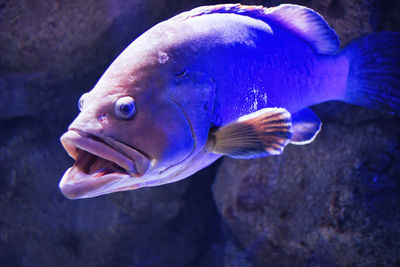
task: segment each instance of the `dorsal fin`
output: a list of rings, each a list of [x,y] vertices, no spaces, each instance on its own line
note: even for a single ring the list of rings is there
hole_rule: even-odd
[[[332,54],[336,53],[339,47],[339,42],[338,37],[335,32],[318,13],[308,8],[296,5],[288,4],[284,4],[271,8],[266,8],[262,6],[250,6],[238,4],[221,4],[219,5],[198,7],[192,10],[180,14],[172,18],[171,20],[185,20],[190,18],[208,14],[223,13],[229,13],[246,16],[261,20],[269,24],[277,24],[291,31],[299,36],[304,40],[309,43],[316,52],[323,54]]]

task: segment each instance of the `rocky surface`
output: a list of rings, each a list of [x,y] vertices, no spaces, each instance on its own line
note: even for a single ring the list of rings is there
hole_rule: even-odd
[[[316,110],[324,122],[324,130],[314,144],[302,147],[289,146],[282,157],[243,161],[225,159],[212,192],[211,187],[218,163],[181,182],[164,186],[108,195],[91,199],[72,201],[63,197],[58,189],[58,182],[63,172],[73,163],[57,140],[77,113],[77,102],[81,94],[89,90],[116,56],[135,38],[153,25],[178,13],[200,5],[228,2],[207,0],[185,1],[102,0],[98,1],[16,1],[0,0],[0,189],[0,266],[247,266],[303,263],[307,266],[326,266],[381,263],[388,265],[398,263],[399,195],[398,118],[382,113],[373,112],[338,103],[318,106]],[[386,29],[399,29],[399,5],[397,1],[351,0],[285,1],[309,6],[325,16],[345,43],[364,33]],[[246,1],[241,3],[274,6],[284,1]]]
[[[400,264],[400,209],[398,204],[400,200],[400,118],[351,107],[343,107],[342,111],[333,116],[317,112],[324,122],[323,130],[314,142],[305,146],[289,145],[281,156],[258,159],[253,161],[224,159],[214,185],[214,196],[218,207],[228,227],[239,240],[244,251],[256,262],[265,266],[289,266],[295,262],[298,266],[376,266],[380,264],[384,266],[395,266]],[[335,103],[335,108],[341,106]]]

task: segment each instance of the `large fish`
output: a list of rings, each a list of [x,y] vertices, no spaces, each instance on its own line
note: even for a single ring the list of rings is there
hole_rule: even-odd
[[[170,183],[187,177],[210,164],[223,155],[238,158],[253,158],[281,154],[286,144],[307,144],[315,138],[321,127],[321,122],[308,106],[330,100],[340,100],[368,107],[398,112],[400,105],[399,83],[400,55],[400,33],[383,33],[371,35],[355,41],[341,51],[337,36],[320,15],[310,9],[295,5],[283,5],[273,8],[235,4],[220,5],[200,7],[178,15],[153,27],[130,44],[114,61],[91,91],[83,95],[79,101],[80,113],[60,140],[69,155],[76,160],[75,165],[67,170],[59,185],[64,195],[69,198],[86,198],[114,192]]]

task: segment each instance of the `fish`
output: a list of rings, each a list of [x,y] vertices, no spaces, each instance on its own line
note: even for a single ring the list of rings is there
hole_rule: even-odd
[[[83,94],[78,103],[80,112],[60,139],[65,150],[76,162],[63,176],[59,184],[60,191],[69,199],[87,198],[115,192],[162,185],[182,180],[211,164],[222,156],[243,159],[280,155],[288,144],[304,145],[313,141],[321,130],[322,122],[309,106],[328,101],[337,100],[370,108],[399,113],[400,107],[400,34],[395,32],[374,33],[360,38],[341,49],[337,34],[317,12],[299,5],[285,4],[270,8],[237,4],[222,4],[211,6],[203,6],[177,15],[156,25],[134,40],[111,64],[91,91]]]

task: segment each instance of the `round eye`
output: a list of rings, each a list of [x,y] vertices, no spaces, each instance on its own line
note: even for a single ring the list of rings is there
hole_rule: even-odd
[[[116,115],[122,119],[127,120],[131,118],[135,114],[136,110],[135,106],[135,102],[133,98],[129,96],[127,96],[119,98],[115,104],[114,111]]]
[[[80,111],[82,111],[84,102],[87,95],[87,93],[83,94],[80,98],[78,102],[78,107]]]

